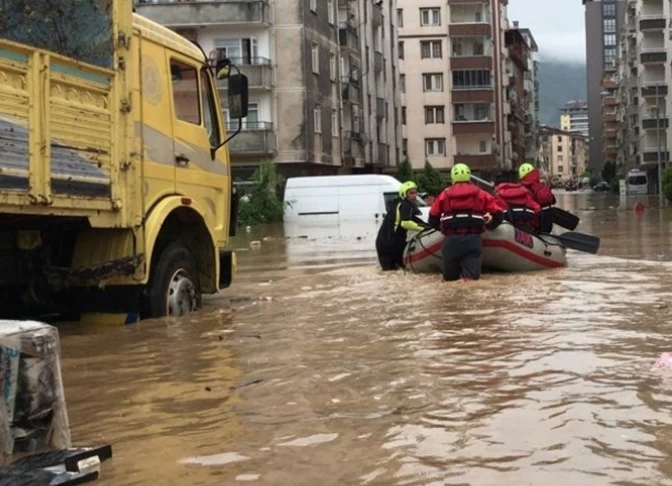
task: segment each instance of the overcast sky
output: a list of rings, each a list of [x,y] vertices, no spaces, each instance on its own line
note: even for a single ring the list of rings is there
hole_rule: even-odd
[[[584,7],[581,0],[509,0],[508,17],[511,22],[518,20],[521,27],[530,28],[539,46],[541,58],[559,58],[565,60],[585,61],[585,46]]]

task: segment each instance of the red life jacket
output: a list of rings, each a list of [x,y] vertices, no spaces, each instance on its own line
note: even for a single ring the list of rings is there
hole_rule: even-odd
[[[440,197],[441,201],[441,230],[445,235],[454,234],[459,234],[482,233],[485,229],[484,215],[486,211],[485,204],[482,198],[479,197],[480,189],[471,183],[458,183],[444,191]]]
[[[538,226],[538,215],[539,207],[528,190],[520,184],[512,183],[502,183],[497,186],[496,193],[498,200],[507,210],[505,214],[507,219],[515,226],[528,231],[534,231]]]
[[[538,169],[534,170],[521,179],[521,183],[529,190],[537,202],[542,208],[542,210],[547,210],[556,202],[555,198],[550,187],[540,181],[540,174]]]

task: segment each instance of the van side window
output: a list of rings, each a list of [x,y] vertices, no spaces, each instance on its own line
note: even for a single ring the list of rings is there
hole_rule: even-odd
[[[201,71],[201,93],[204,118],[204,124],[209,137],[210,145],[213,148],[220,146],[220,137],[219,126],[217,116],[217,110],[208,69],[204,68]]]
[[[197,125],[201,125],[198,78],[198,72],[196,68],[176,60],[172,59],[170,64],[172,81],[175,112],[175,117],[179,120]]]
[[[386,212],[390,212],[390,211],[394,210],[394,205],[395,201],[399,198],[399,196],[397,192],[385,192],[383,195],[385,204]]]

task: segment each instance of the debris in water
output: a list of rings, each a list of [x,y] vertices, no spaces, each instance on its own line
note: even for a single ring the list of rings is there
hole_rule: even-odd
[[[668,352],[663,352],[659,358],[652,368],[653,370],[658,369],[672,368],[672,353]]]
[[[256,379],[256,380],[236,386],[232,386],[228,389],[233,390],[239,389],[256,384],[262,383],[265,380],[261,379]]]
[[[246,232],[249,233],[250,233],[252,229],[251,226],[246,226]]]
[[[256,240],[251,242],[250,243],[250,248],[253,249],[257,249],[261,247],[261,242]]]
[[[330,442],[334,440],[339,436],[336,432],[332,434],[317,434],[312,436],[301,438],[296,439],[291,441],[278,444],[278,446],[282,446],[305,447]]]
[[[263,241],[267,242],[270,241],[274,241],[275,238],[271,236],[267,236],[263,238]]]
[[[248,460],[249,457],[233,452],[229,452],[207,456],[202,456],[186,458],[180,461],[181,464],[194,464],[208,466],[222,465],[237,462]]]
[[[260,474],[240,474],[235,477],[235,480],[240,481],[255,481],[259,479],[260,478]]]
[[[207,386],[205,387],[205,391],[211,392],[212,391],[211,387]]]

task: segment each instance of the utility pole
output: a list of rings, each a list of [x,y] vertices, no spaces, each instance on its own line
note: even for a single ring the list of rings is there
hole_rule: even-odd
[[[661,145],[660,122],[660,111],[659,90],[660,84],[656,84],[656,110],[657,142],[658,146],[657,150],[658,174],[658,182],[659,202],[659,206],[662,208],[664,205],[663,187],[662,176],[662,162]]]

